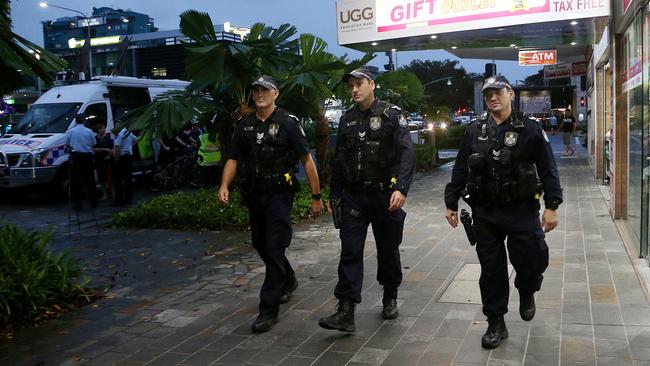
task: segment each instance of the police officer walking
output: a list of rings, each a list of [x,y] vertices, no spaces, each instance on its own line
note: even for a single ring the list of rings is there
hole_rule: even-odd
[[[320,215],[323,210],[317,170],[310,153],[306,138],[299,123],[298,119],[275,105],[279,92],[277,84],[273,78],[263,75],[253,82],[252,94],[256,110],[241,119],[236,126],[228,158],[223,170],[221,184],[218,194],[219,202],[229,204],[229,187],[236,175],[240,180],[242,197],[249,210],[249,217],[252,234],[252,243],[266,266],[266,274],[260,293],[259,315],[252,325],[252,331],[256,333],[269,331],[278,321],[279,304],[289,301],[298,284],[294,271],[285,255],[285,250],[290,244],[292,233],[290,216],[295,193],[299,190],[299,183],[296,177],[298,160],[303,164],[312,193],[311,210],[314,215]]]
[[[95,133],[89,128],[85,126],[84,121],[85,116],[82,113],[76,116],[76,125],[65,133],[64,140],[70,151],[69,155],[71,163],[71,185],[70,189],[71,199],[74,208],[78,210],[81,209],[81,201],[84,188],[89,198],[92,209],[97,207],[95,174],[94,157],[94,147],[96,143]]]
[[[484,112],[478,120],[468,125],[452,173],[452,178],[445,191],[446,217],[452,227],[458,227],[458,201],[461,196],[471,205],[476,241],[476,249],[481,266],[480,287],[484,314],[488,320],[488,330],[482,338],[482,347],[495,349],[508,335],[503,316],[508,310],[509,287],[505,240],[511,262],[516,272],[515,286],[518,290],[520,301],[519,311],[522,320],[529,321],[535,316],[534,293],[540,289],[544,272],[548,265],[549,255],[544,233],[553,230],[557,225],[557,210],[562,200],[562,191],[551,146],[545,133],[538,124],[512,109],[514,93],[510,84],[504,76],[498,75],[485,80],[482,90],[489,112]],[[545,208],[540,224],[539,211],[539,197],[543,190]]]
[[[340,235],[342,247],[338,269],[338,281],[334,293],[338,301],[337,311],[333,315],[320,319],[319,324],[323,328],[351,332],[355,331],[354,311],[357,303],[361,303],[361,293],[363,277],[363,255],[368,226],[371,224],[376,243],[378,265],[377,280],[383,287],[383,309],[382,314],[385,319],[393,319],[398,316],[397,291],[402,279],[402,275],[399,251],[406,213],[402,209],[414,174],[416,160],[406,120],[398,107],[378,100],[374,95],[375,84],[373,74],[365,68],[359,68],[344,76],[343,81],[347,84],[355,105],[340,118],[337,144],[332,163],[331,193],[334,210],[340,210]]]

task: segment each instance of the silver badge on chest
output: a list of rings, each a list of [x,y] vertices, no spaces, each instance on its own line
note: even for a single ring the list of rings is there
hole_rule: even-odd
[[[271,138],[275,139],[276,135],[277,136],[279,128],[279,125],[277,124],[271,124],[269,127],[269,131],[268,131]]]
[[[375,116],[370,118],[369,128],[374,131],[376,131],[380,129],[382,124],[382,118],[378,116]]]
[[[508,147],[512,147],[516,145],[518,140],[518,133],[513,131],[509,131],[505,133],[504,144]]]
[[[261,144],[264,137],[264,133],[257,133],[256,137],[257,139],[256,143],[259,144]]]
[[[408,122],[405,116],[401,114],[400,114],[398,118],[398,122],[400,127],[406,128],[408,126]]]

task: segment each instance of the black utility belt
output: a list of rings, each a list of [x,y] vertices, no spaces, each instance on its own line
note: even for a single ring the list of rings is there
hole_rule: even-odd
[[[70,157],[73,158],[89,158],[93,156],[94,154],[90,152],[70,152]]]
[[[372,192],[387,191],[392,191],[392,184],[389,182],[382,182],[364,181],[362,182],[349,182],[344,185],[344,190],[355,193],[362,193],[370,191]]]

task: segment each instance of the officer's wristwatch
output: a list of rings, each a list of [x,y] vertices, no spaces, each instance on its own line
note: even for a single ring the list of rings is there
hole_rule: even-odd
[[[311,194],[312,200],[320,200],[322,199],[322,195],[321,193]]]
[[[560,202],[557,200],[553,200],[550,202],[545,204],[545,209],[553,210],[554,211],[558,209]]]

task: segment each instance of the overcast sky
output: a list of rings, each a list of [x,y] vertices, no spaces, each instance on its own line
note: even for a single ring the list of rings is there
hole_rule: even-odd
[[[329,45],[329,51],[337,55],[349,54],[351,58],[358,58],[362,53],[336,45],[336,23],[335,0],[108,0],[104,1],[94,0],[53,0],[51,3],[79,10],[88,14],[92,13],[92,6],[99,7],[106,6],[131,10],[150,15],[155,21],[155,25],[161,30],[179,29],[179,14],[188,9],[203,11],[209,13],[215,25],[229,21],[232,25],[248,27],[257,21],[276,26],[285,22],[295,25],[300,33],[311,33],[325,39]],[[43,40],[41,21],[75,15],[73,13],[53,8],[39,8],[40,0],[12,0],[12,15],[14,32],[42,46]],[[459,59],[445,51],[418,51],[414,52],[399,52],[397,59],[398,68],[414,59],[431,60],[457,59],[468,72],[483,73],[486,60],[477,60]],[[519,67],[516,62],[497,61],[497,71],[507,76],[513,83],[537,72],[538,68]],[[382,52],[370,63],[382,69],[382,65],[388,62]]]

